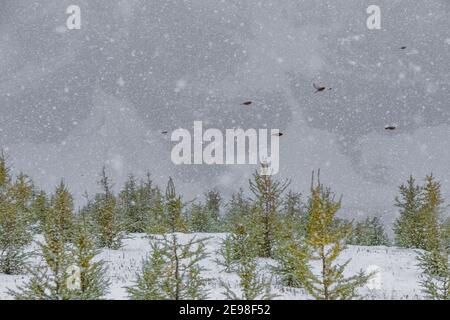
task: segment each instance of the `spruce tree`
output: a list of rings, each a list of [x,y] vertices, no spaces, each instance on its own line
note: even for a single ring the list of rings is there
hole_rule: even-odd
[[[311,271],[309,275],[306,275],[303,284],[305,288],[314,298],[322,300],[341,300],[351,299],[357,297],[357,288],[362,286],[367,282],[371,275],[366,275],[361,271],[356,275],[346,278],[344,275],[344,271],[350,260],[347,261],[343,264],[337,264],[336,260],[345,248],[345,244],[348,240],[351,234],[351,226],[346,223],[341,223],[336,226],[335,217],[341,206],[341,200],[336,201],[334,196],[328,188],[324,188],[319,182],[317,186],[312,188],[310,201],[309,216],[307,227],[307,243],[309,255],[309,259],[320,263],[320,273],[316,274]]]
[[[119,193],[118,198],[118,210],[120,210],[124,220],[124,227],[128,233],[143,232],[142,228],[145,223],[143,220],[143,215],[142,208],[138,205],[140,205],[138,197],[138,189],[136,179],[131,174],[128,179],[125,183],[123,190]]]
[[[353,230],[351,240],[349,244],[355,245],[370,246],[389,246],[389,240],[384,230],[383,225],[378,217],[374,217],[372,218],[366,218],[366,221],[356,223],[356,224]]]
[[[187,229],[187,224],[184,218],[183,213],[183,209],[184,205],[180,196],[176,194],[174,183],[171,177],[169,179],[166,190],[165,199],[165,218],[168,231],[172,233],[177,232],[185,232]]]
[[[107,176],[105,168],[103,167],[99,184],[102,189],[102,193],[97,194],[92,212],[94,221],[97,229],[97,241],[99,246],[111,249],[116,249],[121,248],[123,236],[123,226],[120,220],[116,204],[116,199],[111,189],[111,185]]]
[[[443,201],[440,189],[440,183],[436,181],[432,175],[428,175],[425,180],[425,186],[420,186],[416,185],[414,180],[411,176],[406,185],[400,186],[401,199],[396,198],[396,206],[400,208],[400,217],[396,220],[394,228],[396,239],[396,244],[401,247],[422,249],[430,251],[437,248],[439,244],[440,232],[441,232],[439,224]]]
[[[190,231],[195,232],[210,232],[212,228],[214,222],[211,217],[207,208],[200,203],[193,203],[189,211],[189,227]]]
[[[44,229],[45,222],[46,216],[49,210],[50,206],[49,201],[45,192],[41,190],[41,191],[35,193],[31,207],[32,214],[34,218],[35,223],[34,228],[35,233],[42,233]]]
[[[207,257],[205,251],[204,240],[198,240],[193,238],[184,244],[179,241],[177,234],[163,235],[162,238],[154,238],[151,244],[152,248],[152,252],[150,256],[143,264],[141,272],[137,275],[137,279],[134,286],[127,288],[129,294],[132,300],[201,300],[207,298],[207,292],[205,288],[207,280],[201,276],[201,272],[205,269],[198,264]]]
[[[233,193],[230,201],[226,205],[227,211],[226,209],[225,222],[225,230],[232,233],[236,226],[241,225],[245,225],[249,221],[251,210],[251,205],[248,199],[245,198],[244,193],[241,188],[237,193]]]
[[[222,203],[222,199],[218,190],[211,190],[205,194],[205,208],[209,218],[207,219],[210,221],[209,232],[216,232],[222,230],[221,225],[220,208]]]
[[[290,190],[286,195],[283,200],[282,209],[282,236],[286,239],[291,238],[304,237],[306,233],[306,220],[305,209],[301,199],[301,194],[294,192]]]
[[[53,223],[55,228],[58,228],[58,231],[61,236],[63,241],[67,242],[71,240],[73,235],[74,212],[73,203],[73,198],[65,184],[62,180],[57,187],[54,194],[51,198],[50,205],[50,210],[48,210],[46,218],[47,219],[46,224],[47,229],[49,223]]]
[[[154,191],[154,195],[153,199],[152,204],[149,210],[149,221],[146,227],[146,233],[151,234],[162,234],[167,232],[169,228],[166,217],[165,206],[165,199],[162,193],[157,186]]]
[[[400,216],[396,221],[394,226],[395,238],[397,246],[408,248],[415,247],[414,238],[417,238],[416,234],[417,230],[416,226],[417,224],[417,215],[421,209],[423,196],[421,187],[417,185],[414,178],[410,176],[406,185],[402,185],[399,187],[400,197],[396,197],[395,204],[400,210]]]
[[[426,296],[426,298],[434,300],[450,300],[450,277],[449,254],[449,247],[442,246],[441,248],[430,251],[425,251],[419,252],[418,257],[419,266],[422,270],[421,281],[421,285]]]
[[[147,174],[146,181],[141,180],[138,184],[134,176],[130,175],[118,197],[118,207],[124,219],[125,228],[128,233],[141,233],[146,232],[149,226],[152,222],[152,209],[153,208],[157,190],[153,187],[153,183],[149,174]]]
[[[272,257],[274,246],[281,227],[280,211],[280,207],[282,203],[282,195],[290,183],[287,181],[281,182],[273,180],[272,176],[268,175],[261,175],[256,172],[253,176],[253,181],[250,179],[250,189],[255,198],[251,221],[252,229],[252,236],[255,242],[258,246],[257,249],[261,257]]]

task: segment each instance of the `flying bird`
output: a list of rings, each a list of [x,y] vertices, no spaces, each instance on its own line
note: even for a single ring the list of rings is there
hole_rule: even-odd
[[[168,134],[168,131],[165,130],[160,133],[164,135]]]
[[[396,129],[396,126],[385,126],[385,130],[391,130],[391,131]]]
[[[252,101],[247,101],[243,103],[241,104],[247,106],[248,106],[252,104]]]
[[[403,50],[407,48],[406,46],[402,46],[402,47],[399,48]]]
[[[331,88],[328,88],[324,86],[319,86],[314,83],[313,82],[313,86],[316,90],[315,93],[322,92],[326,90],[326,89],[331,90]]]
[[[280,133],[276,133],[272,134],[272,136],[276,136],[280,137],[284,135],[283,133],[279,132]]]

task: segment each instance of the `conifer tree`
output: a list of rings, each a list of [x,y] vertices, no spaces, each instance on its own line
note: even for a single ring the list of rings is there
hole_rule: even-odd
[[[217,252],[220,257],[216,261],[217,264],[223,267],[225,272],[229,273],[230,272],[236,271],[236,267],[242,259],[256,258],[257,252],[255,252],[253,244],[249,235],[247,231],[243,225],[236,225],[232,232],[223,240],[221,246]]]
[[[399,187],[400,197],[396,197],[395,202],[400,211],[400,215],[395,223],[394,228],[396,239],[396,245],[407,248],[415,247],[414,239],[417,238],[416,231],[417,233],[417,216],[421,209],[423,199],[422,188],[416,184],[415,179],[410,175],[406,185],[402,185]]]
[[[54,194],[51,198],[50,205],[50,210],[48,210],[46,218],[48,221],[45,222],[47,229],[49,223],[54,224],[54,227],[57,228],[59,233],[62,237],[63,241],[67,242],[71,240],[73,235],[74,212],[73,203],[73,198],[65,184],[62,180],[57,187]]]
[[[141,232],[142,224],[144,224],[143,219],[143,215],[142,208],[138,205],[140,205],[138,197],[138,189],[137,185],[136,180],[131,174],[128,179],[125,183],[124,189],[119,193],[118,198],[118,207],[121,212],[124,219],[126,231],[130,233]]]
[[[149,210],[149,221],[146,227],[146,233],[151,234],[162,234],[167,232],[169,228],[166,217],[165,210],[165,201],[164,197],[162,193],[157,186],[154,191],[154,197],[151,206]]]
[[[280,277],[280,283],[286,286],[298,288],[302,287],[306,280],[310,276],[309,253],[308,249],[305,243],[305,239],[302,237],[289,237],[279,243],[275,251],[274,258],[277,263],[273,269],[275,274]]]
[[[102,260],[94,260],[99,253],[99,250],[95,248],[95,240],[92,234],[93,229],[89,224],[84,214],[78,220],[75,229],[73,246],[70,251],[72,255],[72,263],[79,271],[78,285],[70,290],[71,299],[88,300],[96,300],[101,299],[106,295],[109,284],[109,282],[106,278],[106,269]]]
[[[396,244],[401,247],[422,249],[429,251],[435,249],[439,246],[440,232],[441,232],[439,222],[442,209],[443,200],[441,194],[439,182],[435,181],[433,175],[428,175],[425,180],[425,186],[417,186],[411,176],[406,186],[400,186],[401,199],[396,198],[396,204],[400,209],[400,216],[396,221],[394,229],[396,236]]]
[[[168,183],[166,190],[165,199],[165,208],[166,224],[168,228],[168,231],[172,233],[177,232],[183,232],[187,230],[187,225],[183,215],[183,209],[184,205],[180,196],[176,194],[174,183],[170,177]]]
[[[438,250],[440,246],[441,236],[440,232],[441,232],[439,221],[440,221],[440,215],[442,211],[442,206],[444,202],[441,193],[441,187],[440,183],[434,180],[433,174],[426,176],[425,183],[423,190],[423,203],[419,215],[419,224],[418,237],[415,247],[430,251],[434,250]]]
[[[97,241],[99,246],[111,249],[116,249],[121,248],[123,236],[123,226],[120,220],[116,204],[116,199],[111,189],[111,185],[107,176],[106,173],[105,167],[103,167],[99,183],[102,189],[102,193],[97,195],[95,201],[93,208],[93,216],[97,229]]]
[[[448,217],[441,225],[441,229],[440,233],[442,238],[442,245],[448,248],[450,248],[450,217]]]
[[[3,151],[1,151],[0,154],[0,194],[5,194],[7,189],[11,182],[10,168],[7,164],[6,156],[5,155]]]
[[[35,193],[31,207],[32,214],[34,218],[35,224],[34,228],[35,232],[39,233],[43,232],[46,216],[48,212],[50,209],[50,205],[49,201],[45,192],[41,190],[41,191]]]
[[[294,192],[290,190],[284,198],[283,202],[282,213],[283,211],[282,220],[282,229],[283,237],[294,238],[301,236],[305,237],[306,231],[306,216],[304,212],[304,207],[301,198],[301,194]]]
[[[205,288],[207,279],[201,277],[201,272],[204,270],[199,264],[206,256],[203,240],[197,240],[193,238],[185,244],[180,243],[177,234],[163,235],[162,238],[156,239],[151,243],[152,248],[152,252],[150,256],[143,264],[142,271],[137,275],[137,279],[135,285],[127,289],[132,300],[201,300],[207,298],[207,292]]]
[[[211,190],[205,194],[205,201],[206,199],[205,208],[209,216],[208,220],[210,221],[209,232],[220,231],[221,227],[220,225],[221,221],[220,212],[220,208],[222,203],[222,199],[218,190]]]
[[[289,185],[288,181],[281,182],[273,180],[271,175],[261,175],[256,172],[253,176],[253,181],[250,181],[250,189],[255,198],[251,221],[252,229],[252,236],[258,247],[257,249],[261,257],[272,257],[273,251],[277,236],[280,230],[280,214],[279,210],[282,203],[282,199],[281,197],[283,193]]]
[[[336,226],[335,216],[341,205],[341,200],[336,201],[334,196],[328,188],[324,188],[319,182],[317,186],[312,188],[311,194],[308,224],[307,225],[307,242],[309,258],[320,262],[320,275],[313,272],[306,276],[303,284],[305,288],[314,298],[322,300],[339,300],[351,299],[357,296],[357,288],[362,286],[367,282],[371,275],[366,275],[361,271],[356,275],[346,278],[344,275],[344,271],[350,260],[342,264],[337,264],[336,260],[345,248],[345,244],[351,234],[351,226],[346,223],[342,223]]]
[[[210,214],[207,208],[200,203],[193,203],[189,211],[189,221],[190,231],[195,232],[210,232],[212,228],[214,222],[211,218]]]
[[[40,252],[41,264],[36,268],[30,268],[29,272],[31,276],[30,280],[23,286],[19,286],[16,291],[8,291],[15,299],[22,300],[65,300],[70,299],[71,295],[70,291],[67,285],[69,276],[68,269],[71,265],[71,257],[66,239],[67,234],[62,226],[63,224],[59,215],[51,211],[46,217],[44,232],[45,243],[40,243],[41,254]],[[65,188],[58,188],[61,194]]]
[[[233,290],[229,283],[221,280],[221,285],[225,290],[223,293],[228,300],[269,300],[274,298],[276,296],[271,291],[271,281],[266,278],[258,268],[256,260],[254,257],[248,257],[238,261],[237,271],[236,271],[239,278],[239,285],[238,290]]]
[[[425,251],[419,252],[417,259],[418,259],[419,265],[422,271],[421,280],[421,285],[425,294],[428,299],[437,300],[450,300],[450,277],[449,254],[449,247],[442,246],[441,248],[430,251]]]
[[[16,182],[12,184],[11,178],[9,174],[9,170],[3,153],[0,157],[0,273],[11,274],[20,274],[24,269],[26,261],[29,255],[25,250],[26,246],[32,241],[32,236],[31,229],[29,225],[29,219],[28,212],[29,206],[28,199],[25,194],[21,189],[24,181],[24,176],[19,176]]]
[[[245,225],[249,219],[251,211],[251,205],[249,201],[245,198],[244,193],[241,188],[238,193],[233,193],[230,201],[226,205],[227,209],[225,217],[225,230],[232,232],[235,228],[237,226],[241,225]]]
[[[356,224],[353,230],[351,240],[349,244],[355,245],[370,246],[385,246],[389,245],[389,240],[384,230],[383,225],[378,217],[371,218],[366,218],[366,221],[356,223]]]
[[[147,175],[146,180],[142,181],[138,184],[134,176],[130,175],[123,189],[119,194],[118,199],[118,206],[124,219],[126,231],[130,233],[139,233],[146,232],[152,221],[151,211],[154,204],[156,193],[156,189],[152,187],[154,186],[149,173]]]

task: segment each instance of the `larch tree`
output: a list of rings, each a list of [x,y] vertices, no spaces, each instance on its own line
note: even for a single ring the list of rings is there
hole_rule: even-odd
[[[351,226],[346,223],[342,223],[336,224],[335,218],[337,213],[341,206],[341,200],[335,200],[335,197],[328,188],[323,187],[319,181],[318,185],[312,188],[311,193],[308,224],[307,225],[307,243],[310,260],[319,262],[320,268],[320,273],[316,274],[312,271],[304,277],[303,284],[305,288],[314,298],[322,300],[342,300],[351,299],[357,297],[357,289],[365,284],[369,279],[371,275],[366,275],[362,270],[356,275],[349,277],[344,277],[344,271],[350,260],[342,264],[338,264],[336,260],[345,248],[345,245],[351,235]]]
[[[67,243],[68,231],[67,214],[70,210],[71,196],[69,196],[64,184],[61,183],[52,199],[52,206],[46,216],[43,233],[45,241],[40,244],[40,265],[36,268],[29,268],[29,272],[31,276],[30,280],[23,286],[19,286],[17,290],[8,292],[18,300],[67,300],[71,298],[71,293],[68,286],[69,268],[72,264],[72,257],[69,251],[69,244]],[[70,220],[70,226],[73,227],[73,220]]]
[[[78,217],[75,227],[73,245],[70,251],[73,260],[72,271],[76,273],[76,277],[72,278],[74,282],[71,287],[71,299],[86,300],[98,300],[104,298],[108,291],[109,282],[106,278],[106,268],[103,261],[96,258],[100,252],[95,246],[95,239],[92,233],[93,228],[89,224],[89,222],[84,214]]]
[[[201,300],[207,298],[208,293],[205,287],[207,280],[201,276],[201,272],[205,269],[198,264],[207,257],[205,250],[204,239],[197,240],[193,238],[185,243],[181,243],[177,234],[171,234],[162,236],[157,238],[153,237],[151,244],[152,248],[151,254],[143,264],[141,272],[137,274],[137,279],[134,285],[127,289],[132,300]]]
[[[19,192],[24,179],[19,177],[13,184],[10,174],[10,170],[6,163],[3,153],[0,157],[0,273],[11,274],[18,274],[24,271],[27,259],[30,255],[25,250],[27,245],[31,243],[33,237],[32,236],[28,213],[29,207],[28,197],[30,195]]]

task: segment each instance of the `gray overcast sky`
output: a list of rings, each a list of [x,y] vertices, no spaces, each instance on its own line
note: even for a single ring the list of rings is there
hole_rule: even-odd
[[[171,131],[179,127],[191,128],[194,120],[201,120],[209,128],[277,128],[286,133],[281,142],[281,176],[293,178],[293,187],[302,191],[308,187],[311,169],[321,167],[323,179],[344,195],[344,201],[349,208],[377,208],[392,207],[394,188],[411,173],[420,178],[432,171],[441,179],[447,196],[450,190],[450,89],[450,1],[380,0],[375,1],[355,0],[274,0],[260,1],[178,0],[156,1],[132,0],[41,0],[0,0],[0,146],[6,149],[15,169],[27,172],[41,185],[50,189],[63,175],[78,196],[85,190],[94,190],[96,174],[105,163],[118,186],[130,171],[140,175],[148,169],[161,184],[170,175],[174,175],[181,188],[192,196],[208,187],[216,186],[231,192],[240,185],[245,186],[252,167],[173,166],[170,161],[171,141],[160,133],[161,129]],[[65,27],[66,9],[72,3],[81,7],[82,29],[69,31]],[[366,8],[372,4],[381,6],[382,30],[371,31],[366,28]],[[314,95],[313,82],[334,88],[330,91]],[[394,123],[399,130],[386,133],[383,127]],[[247,100],[255,101],[251,108],[244,109],[239,104]]]

